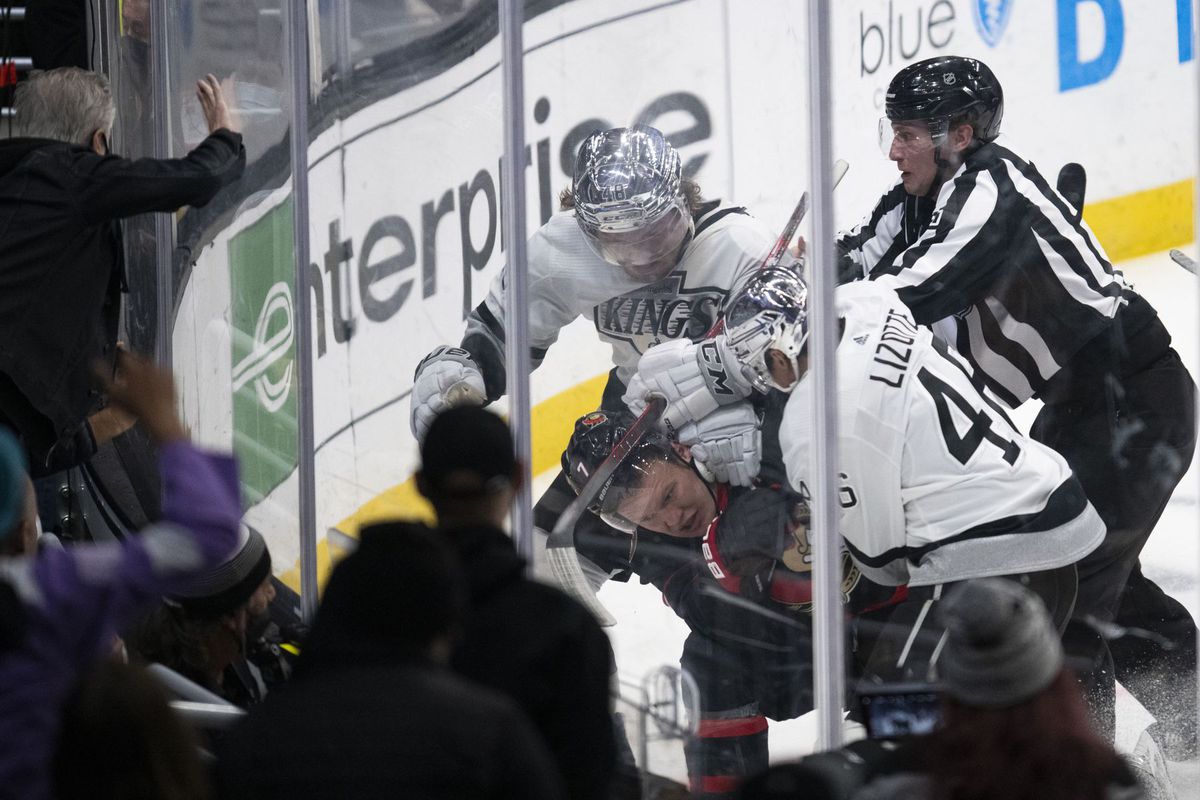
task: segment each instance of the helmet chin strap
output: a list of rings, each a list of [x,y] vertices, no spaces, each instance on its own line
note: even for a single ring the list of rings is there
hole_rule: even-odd
[[[696,473],[703,481],[711,496],[712,495],[711,484],[717,481],[715,474],[710,471],[708,467],[694,458],[689,462]]]
[[[949,145],[948,131],[937,136],[935,140],[934,159],[937,170],[935,179],[926,196],[931,197],[936,197],[941,187],[955,172],[956,168],[943,154],[943,148]]]
[[[675,264],[676,266],[682,261],[685,250],[694,238],[694,225],[690,225],[676,252]]]
[[[959,166],[954,164],[943,156],[943,147],[949,146],[949,138],[950,126],[948,122],[945,131],[933,137],[935,142],[934,159],[937,170],[935,180],[926,196],[935,198],[946,181],[950,179],[957,170]],[[977,139],[973,138],[969,145],[962,151],[963,161],[984,144]]]

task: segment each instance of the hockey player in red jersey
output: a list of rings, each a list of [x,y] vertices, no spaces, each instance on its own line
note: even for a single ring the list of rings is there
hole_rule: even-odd
[[[654,432],[628,455],[605,485],[575,533],[579,554],[622,581],[632,574],[660,589],[664,600],[690,628],[680,663],[697,681],[701,711],[699,734],[685,750],[693,791],[704,797],[728,797],[741,778],[767,767],[767,718],[784,721],[808,712],[812,708],[810,552],[806,534],[807,508],[799,497],[782,485],[783,473],[777,459],[766,459],[756,488],[730,486],[703,476],[686,447]],[[629,413],[596,411],[578,420],[562,466],[576,492],[612,450],[634,420]],[[903,590],[867,582],[846,556],[843,592],[853,613],[872,613],[903,597]]]

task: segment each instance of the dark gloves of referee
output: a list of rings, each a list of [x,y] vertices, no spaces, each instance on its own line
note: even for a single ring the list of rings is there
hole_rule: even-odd
[[[842,285],[867,278],[862,250],[855,248],[850,248],[844,240],[838,239],[836,243],[836,253],[837,285]]]

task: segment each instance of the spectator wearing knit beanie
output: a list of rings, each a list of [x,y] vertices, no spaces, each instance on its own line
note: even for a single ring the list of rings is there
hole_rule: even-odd
[[[944,690],[942,722],[937,730],[924,740],[914,740],[922,770],[880,778],[854,796],[855,800],[879,800],[883,798],[960,798],[964,800],[1134,800],[1145,795],[1130,770],[1109,744],[1095,732],[1075,676],[1066,668],[1060,638],[1040,597],[1016,582],[997,577],[968,581],[951,588],[939,609],[946,633],[937,669]]]
[[[263,682],[245,658],[248,634],[265,615],[274,592],[271,582],[271,558],[263,536],[243,523],[239,531],[238,545],[228,558],[171,595],[133,630],[126,643],[136,656],[146,661],[163,664],[235,704],[245,707],[260,701],[265,693]]]

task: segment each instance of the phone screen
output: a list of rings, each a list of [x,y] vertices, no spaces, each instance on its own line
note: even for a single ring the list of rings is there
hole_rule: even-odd
[[[936,728],[940,720],[940,693],[927,686],[880,686],[861,693],[859,699],[863,712],[864,723],[871,739],[891,739],[929,734]]]

